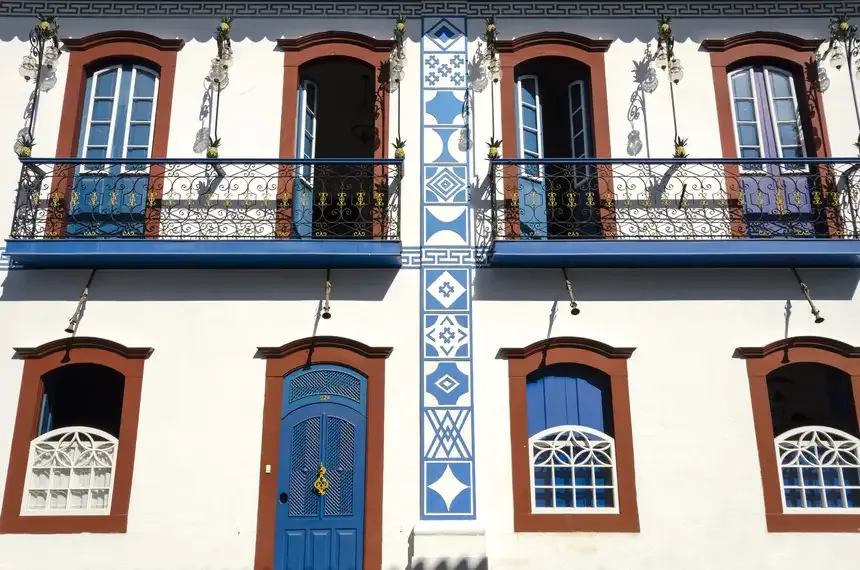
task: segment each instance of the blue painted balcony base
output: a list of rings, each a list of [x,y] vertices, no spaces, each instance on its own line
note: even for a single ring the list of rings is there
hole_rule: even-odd
[[[401,242],[389,240],[292,240],[288,239],[252,240],[89,239],[8,239],[5,254],[12,262],[28,268],[160,269],[277,268],[397,268],[401,266]]]
[[[489,266],[495,267],[544,268],[576,267],[589,268],[617,268],[728,267],[860,267],[860,240],[832,239],[796,239],[665,240],[625,240],[621,239],[587,240],[496,240],[488,255]]]

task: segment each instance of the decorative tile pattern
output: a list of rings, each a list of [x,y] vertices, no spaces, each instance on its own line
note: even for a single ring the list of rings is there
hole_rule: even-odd
[[[458,269],[424,269],[425,296],[424,301],[426,311],[468,311],[470,307],[470,279],[469,270],[464,268]]]
[[[471,232],[469,142],[469,101],[467,90],[467,39],[465,18],[441,17],[423,20],[423,35],[421,44],[422,118],[421,156],[422,160],[421,277],[422,345],[421,435],[422,443],[422,476],[421,519],[475,519],[474,456],[472,378],[471,299],[475,254]]]
[[[474,463],[470,460],[425,460],[422,471],[423,479],[426,483],[422,495],[422,503],[424,507],[422,514],[424,519],[475,519],[474,496]]]
[[[679,18],[765,17],[798,18],[816,17],[828,18],[835,14],[854,16],[860,15],[860,4],[853,1],[808,1],[798,0],[787,2],[759,1],[616,1],[612,2],[522,1],[475,2],[468,0],[402,0],[398,2],[281,2],[259,1],[228,2],[210,1],[202,2],[170,1],[80,0],[46,1],[17,0],[0,2],[0,17],[35,17],[40,13],[65,17],[105,17],[118,18],[219,17],[226,14],[238,18],[319,17],[394,18],[400,14],[408,18],[438,16],[483,17],[494,15],[505,18],[656,18],[662,14]],[[433,42],[446,42],[433,36]]]
[[[425,190],[424,197],[425,202],[430,203],[465,204],[468,200],[468,187],[466,177],[466,168],[462,166],[425,166],[424,179],[424,186]]]

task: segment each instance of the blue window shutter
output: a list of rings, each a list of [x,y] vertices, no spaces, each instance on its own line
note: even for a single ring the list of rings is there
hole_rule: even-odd
[[[527,75],[518,78],[516,84],[517,126],[519,157],[526,159],[540,159],[544,157],[543,124],[542,109],[538,77]],[[547,221],[546,190],[545,174],[543,166],[527,165],[519,168],[519,207],[521,239],[546,239],[548,230]]]
[[[52,394],[50,394],[51,390],[51,386],[43,382],[43,391],[41,409],[39,423],[38,435],[42,435],[52,430],[53,428],[53,419],[51,406]]]
[[[528,437],[548,428],[564,425],[578,425],[592,428],[611,435],[613,431],[613,416],[611,406],[611,397],[608,379],[598,374],[577,373],[568,376],[554,375],[527,382],[526,390]]]
[[[309,80],[302,80],[299,85],[297,96],[296,137],[296,149],[295,156],[299,159],[315,159],[318,87],[315,83]],[[313,167],[309,165],[296,166],[296,178],[294,187],[293,208],[293,233],[296,238],[311,238],[313,231]]]

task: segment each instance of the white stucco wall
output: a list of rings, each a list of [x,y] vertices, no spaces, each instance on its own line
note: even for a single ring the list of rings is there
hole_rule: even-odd
[[[857,271],[803,271],[826,322],[815,326],[789,270],[570,271],[582,315],[570,317],[560,270],[475,270],[472,317],[478,521],[422,530],[411,548],[409,536],[419,519],[420,273],[416,270],[333,271],[332,320],[316,322],[315,313],[323,293],[324,271],[99,271],[78,335],[104,337],[131,346],[153,346],[156,352],[146,363],[128,533],[124,535],[0,536],[0,570],[245,569],[253,566],[265,362],[252,358],[256,347],[279,345],[314,334],[347,336],[370,345],[395,347],[387,362],[383,534],[383,568],[404,568],[413,550],[417,556],[453,560],[485,553],[493,570],[567,566],[600,570],[774,569],[845,565],[856,536],[819,534],[799,537],[767,533],[744,362],[730,358],[734,347],[764,345],[785,336],[785,299],[794,303],[787,334],[825,336],[858,345]],[[500,347],[524,346],[548,336],[583,336],[616,346],[637,347],[629,366],[640,534],[513,534],[506,362],[495,358]],[[276,38],[336,29],[389,38],[392,21],[328,19],[237,20],[234,26],[235,65],[221,104],[222,157],[262,158],[278,156],[284,56],[274,48]],[[178,55],[168,152],[171,157],[192,158],[204,77],[216,47],[211,35],[216,20],[62,19],[62,37],[77,37],[107,29],[132,29],[187,41]],[[12,271],[0,274],[0,348],[35,346],[62,336],[88,272]],[[721,152],[709,55],[698,50],[700,40],[774,27],[773,20],[674,20],[685,77],[675,94],[678,124],[692,158],[718,157]],[[628,107],[633,87],[632,61],[639,60],[655,28],[652,20],[498,20],[504,39],[544,30],[561,30],[598,38],[617,38],[606,55],[612,157],[627,157]],[[401,87],[401,137],[407,140],[401,235],[405,247],[420,244],[420,66],[417,23],[410,21],[406,78]],[[856,136],[847,74],[832,72],[824,101],[833,155],[853,155]],[[0,500],[3,492],[22,367],[22,362],[0,357]],[[41,98],[34,156],[52,156],[56,147],[68,56],[60,60],[58,86]],[[659,89],[647,98],[652,157],[671,155],[672,124],[667,79],[662,75]],[[482,185],[487,169],[484,151],[490,131],[489,89],[472,93],[473,150],[469,161],[475,184]],[[9,110],[11,120],[0,122],[0,139],[11,149],[32,86],[12,76],[0,91],[0,108]],[[14,70],[29,47],[19,39],[31,22],[11,18],[0,23],[0,62]],[[779,30],[805,37],[824,36],[827,19],[780,20]],[[0,187],[14,189],[21,166],[11,151],[0,153]],[[10,227],[13,200],[0,199],[0,229]],[[470,20],[470,54],[474,52],[484,20]],[[398,96],[392,94],[390,141],[395,139]],[[550,325],[554,302],[559,313]]]

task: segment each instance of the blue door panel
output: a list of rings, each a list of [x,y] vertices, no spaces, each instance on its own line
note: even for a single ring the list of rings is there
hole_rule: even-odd
[[[338,570],[352,570],[360,567],[360,561],[356,563],[358,567],[351,561],[358,560],[357,555],[359,548],[358,534],[353,531],[348,531],[342,530],[337,532],[335,540],[335,554],[338,565],[334,567]]]
[[[304,568],[305,554],[306,532],[301,530],[287,530],[283,536],[283,547],[282,558],[286,568]],[[276,569],[284,566],[276,564]],[[276,561],[279,559],[276,554]]]
[[[363,552],[366,433],[366,379],[346,368],[326,364],[285,377],[279,463],[279,487],[277,496],[275,570],[306,570],[361,569]],[[324,493],[320,493],[314,486],[321,476],[329,483]],[[285,503],[282,499],[282,493],[287,494]]]

